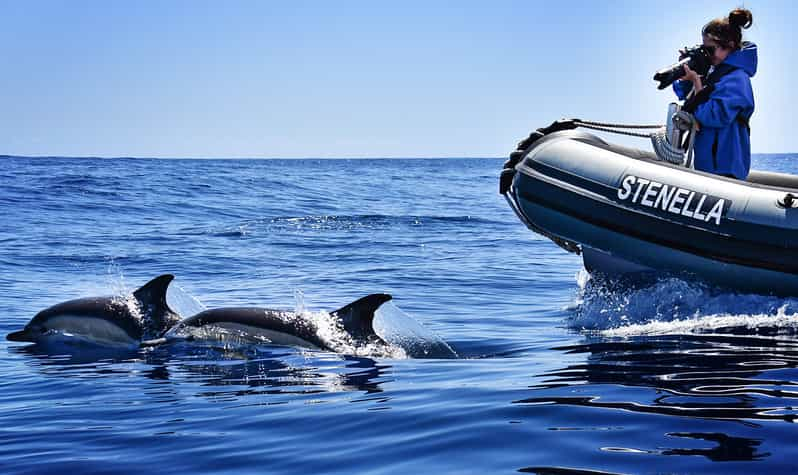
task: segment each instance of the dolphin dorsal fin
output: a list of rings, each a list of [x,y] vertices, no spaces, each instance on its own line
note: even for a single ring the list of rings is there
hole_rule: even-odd
[[[151,321],[152,329],[157,336],[159,336],[175,323],[180,317],[170,308],[167,302],[166,295],[168,287],[174,278],[173,274],[163,274],[151,280],[133,292],[133,296],[146,308],[151,312],[149,316]]]
[[[169,285],[174,278],[174,275],[170,274],[163,274],[151,280],[132,293],[138,301],[149,302],[164,306],[167,306],[166,301],[166,293]]]
[[[374,312],[384,303],[391,300],[393,296],[386,294],[372,294],[355,301],[331,313],[332,315],[340,320],[345,330],[356,339],[368,339],[376,335],[373,326]]]

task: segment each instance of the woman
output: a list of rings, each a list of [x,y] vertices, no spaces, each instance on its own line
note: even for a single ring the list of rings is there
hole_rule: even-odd
[[[699,124],[700,129],[694,141],[695,169],[745,180],[750,170],[750,143],[748,122],[754,110],[754,101],[750,78],[755,75],[757,67],[757,48],[753,43],[742,41],[742,29],[750,27],[752,20],[751,11],[744,9],[735,9],[725,18],[719,18],[711,21],[702,29],[703,45],[715,50],[711,59],[712,66],[705,80],[685,65],[685,75],[683,80],[674,83],[674,90],[680,99],[688,99],[684,107],[692,111]]]

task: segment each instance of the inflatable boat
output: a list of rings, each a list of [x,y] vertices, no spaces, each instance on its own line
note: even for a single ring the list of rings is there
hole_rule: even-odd
[[[700,279],[723,287],[766,294],[798,296],[798,176],[753,170],[745,181],[709,174],[663,160],[655,153],[611,144],[592,134],[576,129],[572,122],[563,121],[532,133],[510,157],[501,174],[500,191],[523,223],[530,229],[550,239],[567,251],[582,255],[585,267],[589,272],[616,275],[663,273]]]

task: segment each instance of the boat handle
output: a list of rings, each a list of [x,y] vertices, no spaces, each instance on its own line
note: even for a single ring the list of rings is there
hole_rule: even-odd
[[[791,193],[787,193],[782,200],[777,200],[778,206],[788,209],[796,207],[796,196]]]

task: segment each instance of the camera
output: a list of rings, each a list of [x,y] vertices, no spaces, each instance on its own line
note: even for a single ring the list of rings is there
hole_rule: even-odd
[[[684,76],[684,64],[701,76],[705,76],[708,72],[711,65],[711,60],[714,53],[714,46],[696,45],[692,47],[686,47],[679,58],[679,62],[660,70],[656,72],[653,78],[655,81],[659,81],[658,89],[663,89]]]

